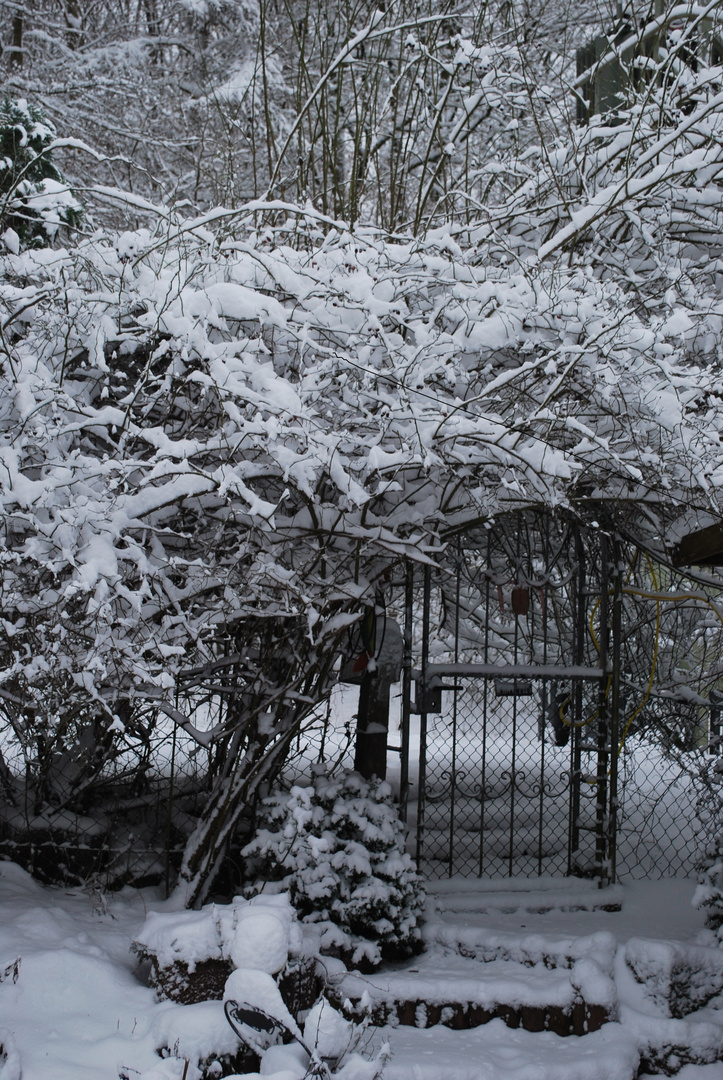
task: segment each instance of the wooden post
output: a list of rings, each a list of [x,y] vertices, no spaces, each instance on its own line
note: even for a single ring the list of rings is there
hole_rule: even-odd
[[[359,695],[354,768],[367,779],[385,779],[391,687],[401,677],[404,648],[404,638],[397,623],[382,613],[378,614],[371,610],[371,628],[360,623],[357,636],[351,643],[349,653],[340,671],[339,681],[359,685]]]
[[[386,779],[386,765],[389,719],[391,682],[379,672],[373,672],[365,675],[360,685],[354,767],[366,780],[375,777],[381,780]]]

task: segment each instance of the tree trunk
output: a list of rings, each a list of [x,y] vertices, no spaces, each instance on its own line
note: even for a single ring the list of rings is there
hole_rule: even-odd
[[[69,47],[74,50],[80,47],[82,43],[82,21],[79,0],[66,0],[65,13],[65,19],[67,28],[66,35],[66,40]]]
[[[23,66],[23,46],[22,42],[23,36],[23,15],[17,14],[13,17],[12,28],[12,44],[9,50],[9,63],[12,68],[19,69]]]
[[[230,840],[247,806],[251,804],[261,784],[277,775],[297,729],[293,728],[272,742],[259,736],[233,766],[230,772],[218,780],[207,802],[202,815],[187,842],[179,875],[173,894],[173,900],[179,907],[198,908],[203,904],[209,892]]]

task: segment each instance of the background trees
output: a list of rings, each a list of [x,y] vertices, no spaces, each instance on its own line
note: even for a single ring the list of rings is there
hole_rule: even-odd
[[[550,2],[444,5],[398,0],[385,6],[344,0],[322,5],[288,0],[215,0],[85,4],[37,0],[26,4],[4,3],[5,26],[23,23],[22,51],[7,47],[2,57],[7,91],[36,100],[59,129],[84,139],[113,159],[104,165],[105,181],[166,202],[186,199],[199,210],[219,203],[232,207],[266,195],[312,203],[325,214],[349,222],[374,220],[387,229],[420,229],[453,213],[471,218],[519,176],[518,153],[539,140],[542,117],[548,131],[566,129],[575,106],[564,90],[576,46],[613,17],[592,4],[577,6],[572,20],[564,4]],[[546,107],[533,118],[529,98],[533,92]],[[76,161],[76,180],[86,183],[90,173]]]

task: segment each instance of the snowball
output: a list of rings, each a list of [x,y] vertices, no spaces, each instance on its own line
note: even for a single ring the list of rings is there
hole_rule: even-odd
[[[286,1045],[280,1044],[269,1047],[262,1056],[259,1071],[261,1075],[267,1077],[283,1072],[292,1075],[298,1080],[303,1080],[309,1061],[309,1056],[297,1042]]]
[[[320,1057],[327,1059],[339,1059],[350,1047],[353,1036],[354,1025],[346,1019],[322,997],[313,1007],[309,1013],[304,1026],[304,1037],[307,1045],[317,1050]]]
[[[227,944],[227,954],[237,968],[250,968],[272,974],[279,972],[287,963],[289,947],[289,927],[283,916],[267,906],[254,908],[250,907],[240,911],[233,936]]]

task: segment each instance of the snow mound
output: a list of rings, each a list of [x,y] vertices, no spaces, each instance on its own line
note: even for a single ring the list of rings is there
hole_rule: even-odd
[[[268,897],[256,897],[250,901],[238,896],[228,905],[208,904],[199,911],[166,911],[149,913],[141,932],[135,937],[134,946],[142,955],[152,955],[160,968],[167,968],[178,962],[184,962],[192,973],[197,964],[210,959],[230,959],[234,966],[251,968],[275,974],[285,966],[289,954],[298,955],[303,949],[303,938],[287,893],[282,893]]]
[[[297,1042],[286,1045],[274,1045],[268,1048],[262,1056],[260,1066],[260,1075],[267,1077],[276,1075],[280,1073],[291,1074],[298,1080],[303,1080],[309,1061],[309,1056]]]
[[[325,1000],[321,998],[310,1011],[304,1026],[304,1038],[308,1046],[316,1049],[321,1058],[338,1061],[350,1048],[353,1041],[354,1025],[344,1017]]]
[[[220,956],[222,947],[219,925],[212,912],[205,908],[199,911],[186,911],[167,913],[150,912],[144,926],[134,943],[140,951],[154,955],[160,967],[165,968],[179,961],[186,963],[190,971],[194,970],[197,963]]]
[[[236,1054],[240,1047],[240,1041],[227,1022],[221,1001],[206,1001],[190,1005],[169,1004],[162,1006],[154,1020],[152,1029],[157,1050],[167,1050],[177,1057],[197,1063],[216,1056]]]

